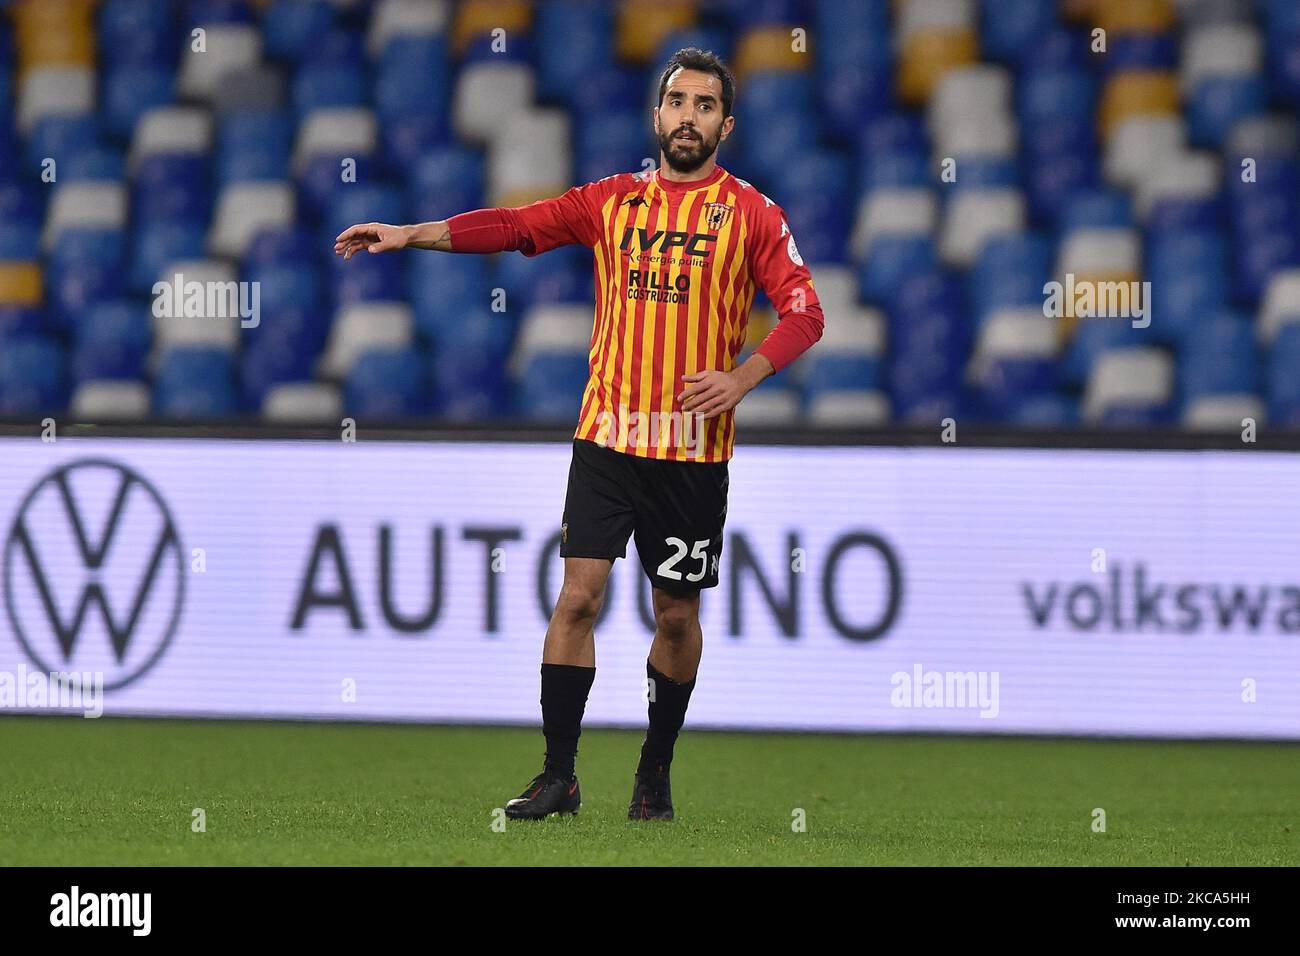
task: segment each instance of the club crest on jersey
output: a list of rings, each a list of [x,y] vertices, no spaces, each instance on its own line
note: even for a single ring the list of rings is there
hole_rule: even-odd
[[[715,232],[721,229],[729,220],[734,210],[732,206],[726,203],[714,202],[705,204],[705,220],[708,230]]]

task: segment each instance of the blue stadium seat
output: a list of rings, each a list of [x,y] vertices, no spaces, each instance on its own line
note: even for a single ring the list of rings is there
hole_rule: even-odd
[[[295,109],[300,123],[312,110],[329,108],[362,107],[368,104],[367,91],[369,87],[364,71],[356,64],[349,65],[327,63],[304,65],[294,79],[292,96]]]
[[[1197,398],[1210,395],[1254,393],[1258,387],[1257,375],[1258,359],[1256,352],[1255,334],[1251,324],[1244,316],[1223,312],[1197,323],[1195,333],[1186,337],[1180,350],[1178,367],[1181,394],[1184,405]]]
[[[488,257],[474,255],[444,255],[418,254],[412,257],[409,273],[409,296],[413,309],[416,328],[427,339],[437,341],[443,330],[453,329],[468,311],[490,308],[495,282],[490,278]],[[509,321],[500,313],[491,313],[498,322]]]
[[[657,155],[658,149],[648,121],[643,112],[625,111],[604,111],[579,118],[577,128],[575,155],[578,163],[576,182],[592,182],[618,172],[639,170],[645,157]]]
[[[125,140],[129,139],[140,117],[151,109],[169,104],[175,99],[176,77],[173,69],[135,63],[127,63],[106,71],[104,81],[102,116],[105,130],[110,134]]]
[[[206,228],[203,224],[183,221],[163,221],[141,224],[133,233],[134,246],[129,276],[131,293],[148,294],[155,282],[165,278],[164,271],[173,262],[201,259],[206,255]]]
[[[15,337],[5,340],[4,347],[0,349],[0,415],[14,417],[59,412],[66,406],[68,398],[68,384],[66,370],[66,353],[60,344],[52,339],[34,336]]]
[[[905,235],[885,235],[875,241],[859,271],[859,288],[861,298],[865,301],[880,304],[888,303],[901,284],[911,276],[932,270],[937,267],[938,259],[933,239],[929,236]]]
[[[413,113],[438,117],[446,116],[450,85],[448,61],[444,40],[437,36],[416,36],[400,35],[390,40],[378,65],[375,83],[375,101],[378,114],[382,122],[389,123]]]
[[[108,379],[137,379],[145,377],[145,362],[152,341],[151,314],[147,306],[132,301],[101,302],[89,309],[75,325],[71,369],[74,380],[78,382]]]
[[[847,159],[828,150],[808,150],[791,158],[782,170],[776,186],[792,232],[796,236],[800,253],[805,262],[818,263],[845,262],[851,224],[850,217],[853,207],[851,172]]]
[[[273,111],[269,112],[236,112],[225,114],[221,119],[217,135],[216,176],[219,188],[240,181],[278,181],[290,178],[290,155],[292,150],[294,133],[293,120],[288,112]]]
[[[569,424],[576,418],[580,410],[582,395],[589,373],[588,358],[585,353],[561,353],[551,352],[537,354],[527,362],[518,381],[515,396],[515,412],[520,418],[530,421]]]
[[[1300,374],[1296,374],[1300,366],[1300,324],[1292,323],[1281,328],[1272,344],[1265,372],[1269,423],[1277,427],[1292,429],[1300,428]]]
[[[487,204],[484,183],[485,175],[482,155],[476,151],[460,147],[444,147],[428,153],[415,167],[407,198],[408,205],[415,221],[436,221],[461,212],[483,207]]]
[[[27,140],[25,156],[27,166],[34,171],[41,171],[44,160],[51,158],[58,162],[94,148],[98,144],[99,120],[92,114],[46,116],[37,122]]]
[[[586,78],[586,72],[597,67],[606,67],[612,64],[614,8],[597,0],[557,0],[537,7],[534,28],[536,39],[538,92],[544,98],[566,102]]]
[[[867,193],[879,188],[917,188],[931,185],[934,178],[928,156],[923,151],[900,150],[876,155],[864,155],[860,162],[859,174],[860,192]]]
[[[1013,307],[1040,306],[1044,303],[1043,287],[1051,279],[1053,247],[1044,236],[1025,233],[994,236],[985,243],[969,273],[970,300],[980,324],[996,309]]]
[[[174,347],[162,355],[154,382],[154,412],[164,417],[192,420],[229,417],[238,411],[234,382],[234,369],[230,353],[223,349],[210,347]]]
[[[1243,119],[1265,113],[1268,103],[1268,91],[1266,81],[1260,76],[1211,77],[1197,84],[1191,93],[1187,107],[1189,138],[1193,146],[1220,147],[1234,126]]]
[[[212,194],[207,156],[191,153],[156,153],[144,157],[136,168],[132,190],[133,216],[137,225],[186,221],[197,224],[206,224],[211,214]]]
[[[1017,62],[1027,51],[1036,49],[1042,40],[1051,30],[1056,21],[1056,5],[1053,0],[998,0],[980,3],[980,37],[983,50],[991,58],[1007,62]]]
[[[78,228],[62,230],[52,250],[46,276],[46,293],[54,319],[60,328],[68,328],[77,317],[96,304],[119,297],[125,293],[125,238],[120,230]]]
[[[170,0],[106,0],[99,13],[99,53],[109,68],[130,64],[146,67],[163,67],[175,64],[182,45],[182,37],[174,20],[175,4]]]
[[[248,23],[254,19],[252,11],[247,0],[184,0],[182,21],[185,25],[187,32],[195,27],[231,23]]]
[[[830,351],[814,352],[809,355],[805,372],[804,398],[807,402],[811,402],[824,393],[845,390],[870,390],[882,388],[884,383],[884,371],[880,359],[864,354]]]
[[[386,420],[410,416],[428,415],[431,410],[424,362],[415,349],[395,349],[367,352],[358,358],[345,382],[344,407],[346,412],[359,418]]]
[[[1128,228],[1134,224],[1130,194],[1104,189],[1090,189],[1077,192],[1064,204],[1059,223],[1061,234],[1067,234],[1078,229],[1095,229]]]
[[[335,5],[325,0],[275,0],[266,11],[263,18],[264,50],[269,57],[294,63],[298,62],[331,31],[335,22]]]
[[[593,254],[586,247],[571,245],[549,252],[542,256],[528,257],[516,253],[503,255],[497,265],[496,280],[506,292],[506,309],[520,316],[535,304],[550,303],[592,303],[591,292],[593,268]]]

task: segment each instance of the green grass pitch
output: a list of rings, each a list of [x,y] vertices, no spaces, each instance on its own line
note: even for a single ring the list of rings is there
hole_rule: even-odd
[[[1183,743],[1044,739],[707,733],[688,729],[679,745],[673,780],[678,819],[670,823],[631,823],[625,817],[640,734],[592,729],[583,734],[579,765],[584,802],[578,818],[506,823],[503,833],[493,830],[493,811],[520,791],[539,766],[542,737],[535,729],[9,717],[0,720],[5,773],[0,776],[0,863],[32,865],[503,865],[815,865],[1268,865],[1300,863],[1300,748],[1289,744]],[[206,833],[192,832],[193,809],[206,813]],[[1106,832],[1093,832],[1093,808],[1105,810]],[[794,833],[795,811],[804,810],[807,831]]]

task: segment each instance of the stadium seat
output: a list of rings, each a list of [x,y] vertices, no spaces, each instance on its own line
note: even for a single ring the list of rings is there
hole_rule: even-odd
[[[270,422],[293,424],[338,425],[344,416],[342,396],[336,386],[320,382],[287,382],[271,387],[266,393],[261,406],[262,418]]]
[[[347,378],[358,358],[366,352],[390,348],[406,348],[412,343],[413,319],[409,306],[396,302],[367,302],[346,307],[334,318],[325,352],[320,359],[320,373],[323,377],[341,381]]]
[[[69,410],[74,420],[90,422],[135,421],[148,419],[151,408],[151,397],[149,388],[143,381],[113,380],[92,380],[81,382],[73,393]]]

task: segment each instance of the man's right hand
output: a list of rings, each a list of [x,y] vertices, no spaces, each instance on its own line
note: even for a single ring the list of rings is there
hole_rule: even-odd
[[[336,255],[342,255],[346,261],[355,253],[364,249],[371,253],[376,253],[401,250],[407,247],[410,237],[410,227],[371,222],[351,226],[336,238],[334,249]]]

